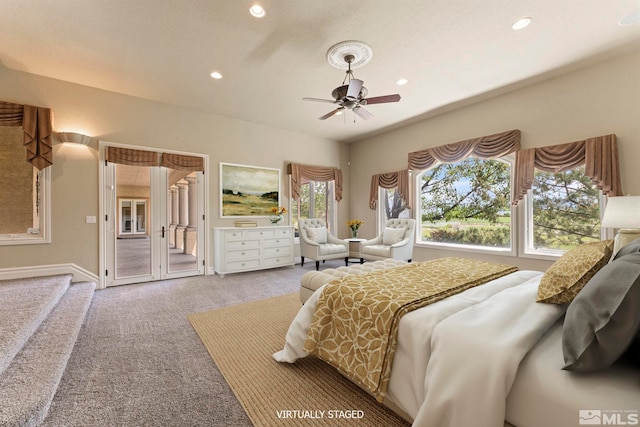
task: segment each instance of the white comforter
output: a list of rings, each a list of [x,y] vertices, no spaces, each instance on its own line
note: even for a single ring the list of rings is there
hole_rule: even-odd
[[[407,314],[399,321],[398,344],[392,366],[392,373],[386,398],[414,420],[414,426],[437,427],[453,426],[502,427],[504,423],[505,401],[521,360],[540,337],[564,312],[564,306],[535,303],[537,288],[542,273],[533,271],[518,271]],[[307,355],[303,348],[321,288],[306,301],[287,331],[284,349],[272,355],[276,361],[292,363]]]

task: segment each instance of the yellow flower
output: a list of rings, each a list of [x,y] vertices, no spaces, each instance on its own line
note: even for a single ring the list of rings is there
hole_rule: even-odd
[[[282,215],[286,213],[287,211],[285,207],[273,207],[272,209],[271,207],[271,212],[275,215]]]
[[[361,225],[364,224],[364,221],[357,219],[352,219],[347,222],[347,225],[353,230],[358,230]]]

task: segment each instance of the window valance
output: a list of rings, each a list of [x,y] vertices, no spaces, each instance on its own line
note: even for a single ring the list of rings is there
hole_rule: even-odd
[[[299,200],[300,196],[300,189],[303,184],[310,181],[316,181],[320,182],[335,181],[335,200],[339,202],[342,198],[342,173],[340,169],[324,167],[312,166],[290,163],[287,167],[287,172],[291,177],[292,196],[293,200]]]
[[[147,150],[143,150],[111,146],[106,147],[105,160],[109,162],[133,166],[148,167],[161,166],[177,170],[190,171],[204,171],[204,158],[196,156],[191,156],[172,153],[164,153]]]
[[[204,171],[204,158],[202,157],[184,155],[172,153],[162,153],[161,158],[161,166],[162,166],[176,170],[191,171]]]
[[[465,140],[454,143],[426,149],[409,153],[408,158],[409,169],[416,170],[423,170],[428,169],[440,163],[454,163],[472,155],[482,159],[487,159],[498,158],[519,150],[520,146],[521,132],[517,129],[496,134]]]
[[[26,160],[39,170],[41,170],[53,164],[52,137],[52,126],[51,109],[10,103],[0,101],[0,126],[22,126],[24,134],[23,139],[23,143],[26,149]]]
[[[534,179],[534,168],[547,172],[562,172],[585,164],[585,173],[600,190],[607,196],[617,196],[622,195],[616,137],[615,133],[569,143],[521,150],[516,154],[515,175],[515,184],[513,188],[513,204],[517,204],[524,196],[531,187]]]
[[[370,194],[370,199],[369,203],[370,209],[375,210],[377,206],[378,198],[378,188],[381,187],[386,189],[397,188],[398,193],[409,209],[413,209],[413,198],[410,186],[409,169],[405,170],[381,174],[372,175]]]

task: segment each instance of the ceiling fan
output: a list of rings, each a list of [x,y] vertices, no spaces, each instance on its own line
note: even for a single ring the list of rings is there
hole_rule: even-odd
[[[363,86],[363,80],[355,79],[351,69],[351,65],[355,58],[354,54],[347,54],[342,58],[348,66],[342,85],[336,88],[332,92],[333,100],[306,97],[302,100],[309,101],[330,103],[338,105],[338,108],[320,117],[319,120],[325,120],[341,112],[346,109],[351,110],[361,118],[367,120],[374,116],[362,106],[383,103],[398,102],[401,98],[399,94],[381,96],[366,98],[368,92],[367,88]]]

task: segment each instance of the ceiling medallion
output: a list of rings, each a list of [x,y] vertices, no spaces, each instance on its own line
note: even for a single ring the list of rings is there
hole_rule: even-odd
[[[371,47],[364,42],[353,40],[349,40],[340,42],[330,47],[326,54],[327,60],[331,66],[340,69],[349,69],[349,64],[352,70],[366,64],[371,60],[373,53]],[[349,63],[344,58],[349,55],[353,56],[353,60]]]

